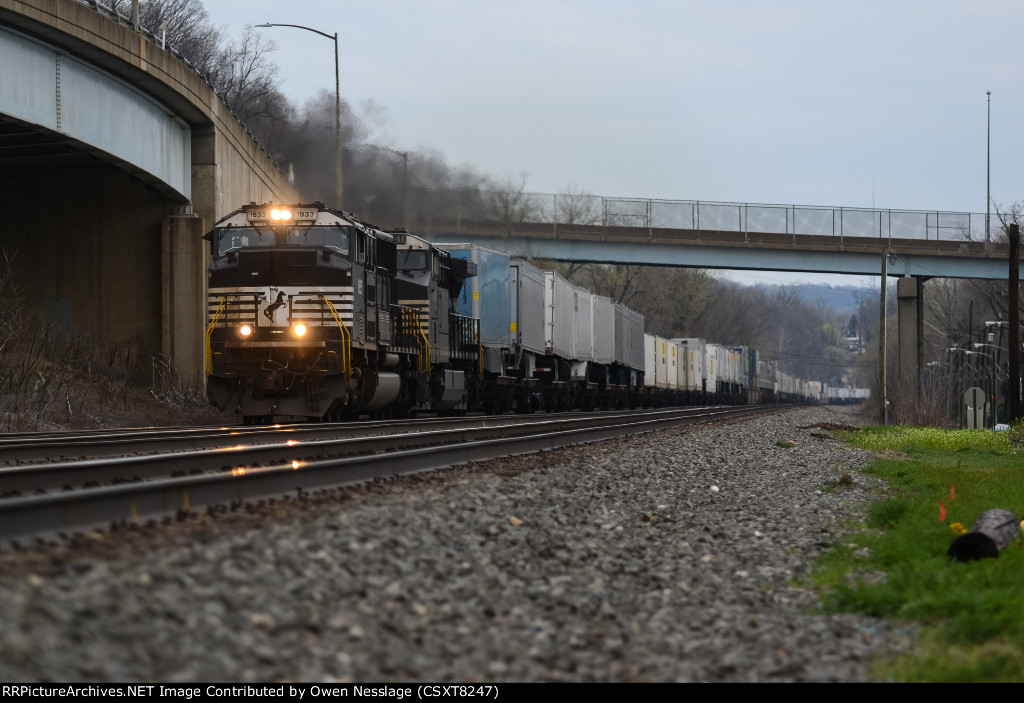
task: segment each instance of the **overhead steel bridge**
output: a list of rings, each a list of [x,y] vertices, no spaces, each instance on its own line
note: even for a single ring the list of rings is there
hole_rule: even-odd
[[[1007,279],[1009,270],[1008,251],[998,217],[975,213],[689,201],[676,201],[570,196],[519,193],[519,205],[512,215],[461,219],[435,219],[423,223],[424,234],[433,241],[462,241],[509,252],[515,256],[572,261],[733,269],[797,271],[844,274],[881,275],[883,255],[887,258],[887,275],[898,276]],[[507,194],[491,194],[494,202],[506,202]]]

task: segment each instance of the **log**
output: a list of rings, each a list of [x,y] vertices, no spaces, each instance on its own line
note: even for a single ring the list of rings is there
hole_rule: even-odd
[[[947,553],[947,559],[962,562],[998,557],[1001,550],[1008,546],[1020,532],[1020,520],[1012,511],[1001,509],[990,509],[978,516],[970,530],[953,541]]]

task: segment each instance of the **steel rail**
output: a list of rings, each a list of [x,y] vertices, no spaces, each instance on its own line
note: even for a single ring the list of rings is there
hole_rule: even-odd
[[[301,441],[401,433],[410,431],[433,432],[446,428],[472,426],[491,427],[532,422],[544,422],[556,418],[595,417],[595,412],[521,415],[491,415],[335,423],[293,424],[247,427],[145,428],[31,435],[0,436],[0,462],[16,465],[47,461],[80,460],[143,453],[196,450],[223,447],[227,443],[274,443],[294,439]],[[614,417],[622,413],[610,411],[601,415]],[[672,412],[679,409],[667,409],[663,412]]]
[[[43,539],[115,525],[137,524],[205,508],[279,496],[302,495],[308,492],[368,482],[372,480],[438,469],[462,464],[565,447],[684,425],[779,410],[773,407],[735,407],[649,418],[635,415],[610,423],[516,436],[418,448],[362,456],[299,461],[229,473],[224,472],[9,499],[0,502],[0,540],[15,542],[28,536]]]
[[[569,417],[555,415],[489,424],[460,424],[430,431],[400,432],[383,435],[347,437],[334,432],[327,432],[328,439],[288,440],[263,443],[243,444],[234,443],[237,438],[229,437],[232,443],[211,448],[113,457],[0,467],[0,500],[34,493],[94,486],[111,483],[140,481],[222,471],[228,472],[264,465],[403,450],[428,443],[439,444],[509,437],[545,429],[559,431],[592,425],[596,422],[594,415],[583,414]],[[699,411],[692,408],[646,413],[648,418],[682,416]],[[635,413],[601,417],[600,421],[605,423],[636,417]]]

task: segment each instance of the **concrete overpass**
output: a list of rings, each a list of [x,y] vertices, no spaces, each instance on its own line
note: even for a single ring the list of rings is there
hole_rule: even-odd
[[[207,254],[200,238],[215,220],[246,202],[295,201],[298,195],[267,153],[256,143],[202,76],[169,48],[91,3],[74,0],[0,0],[0,213],[0,241],[24,301],[43,310],[50,322],[93,337],[100,345],[133,344],[136,349],[159,353],[187,378],[201,378]]]

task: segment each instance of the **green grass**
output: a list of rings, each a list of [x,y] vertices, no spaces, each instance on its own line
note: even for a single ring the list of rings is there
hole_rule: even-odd
[[[967,563],[950,563],[945,555],[956,534],[949,526],[956,521],[969,528],[979,513],[991,508],[1005,508],[1024,518],[1024,454],[1015,453],[1008,434],[977,430],[942,430],[930,428],[886,427],[843,435],[853,445],[882,452],[866,472],[885,478],[893,490],[892,496],[872,506],[863,530],[830,551],[821,561],[814,580],[823,591],[822,607],[829,612],[854,612],[870,616],[912,620],[923,625],[919,651],[914,655],[881,664],[875,672],[879,677],[918,682],[1024,682],[1024,543],[1017,539],[996,558]],[[940,522],[940,500],[945,505],[946,519]],[[955,500],[950,497],[951,483],[955,488]]]

